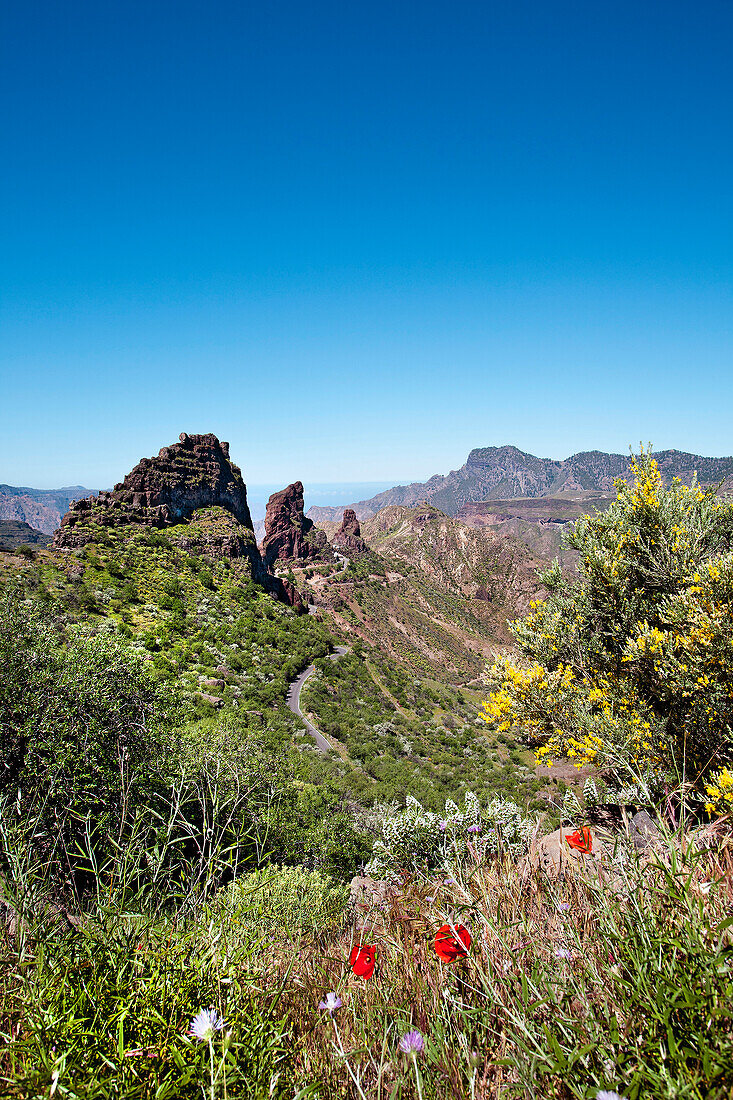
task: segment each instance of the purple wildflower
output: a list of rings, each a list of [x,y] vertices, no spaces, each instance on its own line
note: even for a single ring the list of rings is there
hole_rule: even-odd
[[[475,834],[481,831],[481,824],[473,824],[468,827],[467,832]]]
[[[447,820],[443,819],[439,821],[439,829],[441,832],[445,832],[447,828]]]
[[[569,949],[565,948],[559,948],[554,951],[554,956],[559,959],[572,960],[573,954]]]
[[[336,1010],[342,1006],[341,998],[334,992],[330,992],[326,994],[325,1000],[324,1000],[319,1003],[319,1009],[323,1011],[328,1011],[332,1018]]]
[[[424,1038],[420,1031],[416,1030],[409,1030],[402,1038],[399,1045],[400,1049],[404,1054],[409,1055],[415,1058],[424,1051]]]
[[[190,1026],[189,1033],[194,1037],[200,1041],[210,1041],[216,1032],[222,1030],[224,1026],[224,1021],[214,1009],[202,1009],[192,1020]]]

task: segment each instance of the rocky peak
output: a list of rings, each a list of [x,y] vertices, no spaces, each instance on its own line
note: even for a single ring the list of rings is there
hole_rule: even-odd
[[[246,496],[246,488],[239,468],[230,461],[228,443],[219,441],[214,434],[190,435],[182,433],[177,444],[163,447],[155,458],[144,458],[111,492],[102,492],[95,498],[82,499],[72,504],[54,541],[56,547],[65,548],[83,545],[90,537],[86,530],[90,524],[117,527],[135,523],[161,528],[185,522],[197,509],[213,506],[224,507],[240,523],[251,530],[252,524]]]
[[[366,551],[367,547],[361,536],[360,524],[354,509],[348,508],[344,511],[341,525],[335,533],[332,544],[337,550],[359,553]]]
[[[267,567],[277,560],[302,560],[319,556],[327,547],[326,536],[304,514],[304,489],[301,481],[296,481],[282,490],[271,495],[267,503],[265,522],[265,535],[262,545],[263,556]]]

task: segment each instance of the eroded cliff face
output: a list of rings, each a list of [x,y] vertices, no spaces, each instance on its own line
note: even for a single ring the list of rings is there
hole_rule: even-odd
[[[238,562],[246,567],[254,580],[277,598],[303,612],[307,609],[300,595],[291,584],[271,574],[263,561],[257,546],[241,470],[230,460],[228,443],[219,441],[214,434],[190,435],[182,433],[177,444],[163,447],[156,457],[145,458],[111,491],[73,503],[53,541],[55,550],[73,550],[99,539],[104,529],[139,531],[146,527],[169,529],[171,539],[184,550]]]
[[[161,528],[185,522],[197,509],[219,505],[230,512],[240,524],[251,529],[252,523],[241,472],[230,460],[228,443],[219,441],[214,434],[188,435],[182,432],[179,443],[162,448],[156,458],[144,458],[113,490],[100,493],[98,497],[79,500],[71,505],[54,540],[56,548],[73,548],[89,542],[88,531],[89,526],[118,527],[134,523]]]
[[[361,535],[361,530],[359,521],[353,509],[348,508],[344,510],[342,521],[332,540],[332,546],[339,551],[347,553],[363,553],[368,549]]]
[[[275,561],[306,560],[330,555],[326,535],[304,515],[304,487],[299,480],[269,497],[267,504],[265,522],[265,535],[262,545],[262,551],[265,563],[269,568]]]

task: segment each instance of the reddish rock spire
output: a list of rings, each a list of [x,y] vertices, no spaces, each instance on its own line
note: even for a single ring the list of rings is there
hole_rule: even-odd
[[[348,508],[344,511],[341,525],[335,534],[331,544],[336,550],[358,553],[366,551],[367,547],[361,536],[360,523],[353,509]]]
[[[299,480],[282,490],[271,495],[267,504],[265,523],[265,535],[262,545],[262,551],[265,562],[269,567],[275,560],[303,560],[320,556],[327,547],[327,540],[324,533],[314,526],[313,522],[304,515],[304,488]]]

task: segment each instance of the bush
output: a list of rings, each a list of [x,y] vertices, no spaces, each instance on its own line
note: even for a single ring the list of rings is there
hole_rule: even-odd
[[[226,920],[235,924],[244,923],[248,931],[254,934],[274,932],[283,933],[317,932],[338,927],[343,921],[349,897],[349,887],[317,871],[298,866],[293,867],[270,865],[235,880],[219,895],[218,904],[219,911],[226,914]]]
[[[708,781],[732,762],[733,696],[729,690],[733,669],[733,552],[733,505],[717,499],[714,491],[684,486],[677,480],[666,490],[652,455],[643,453],[633,463],[633,483],[617,482],[618,496],[606,513],[582,518],[568,541],[579,553],[580,582],[567,579],[557,563],[542,577],[551,594],[545,603],[536,603],[530,616],[511,625],[524,659],[500,658],[489,672],[490,695],[484,705],[484,719],[500,732],[515,726],[533,743],[546,763],[562,754],[578,765],[603,765],[619,802],[648,803],[672,783],[692,790],[714,811],[721,800],[721,784]]]
[[[524,817],[519,805],[507,799],[497,797],[482,808],[476,795],[469,791],[465,794],[463,811],[454,801],[447,800],[443,816],[426,810],[414,797],[408,795],[404,809],[386,813],[382,826],[382,837],[375,842],[373,857],[367,868],[369,874],[385,877],[403,870],[431,870],[444,865],[480,863],[502,851],[518,856],[526,851],[533,828],[533,821]]]
[[[151,678],[143,659],[111,630],[94,634],[83,628],[71,628],[65,638],[39,608],[24,604],[11,592],[2,603],[0,621],[0,795],[16,799],[26,817],[36,820],[36,844],[67,870],[76,864],[79,847],[92,848],[101,859],[121,837],[125,822],[149,801],[161,749],[161,725],[167,713],[166,700]]]

